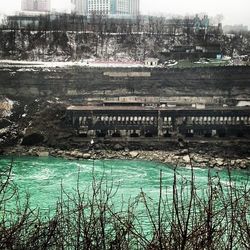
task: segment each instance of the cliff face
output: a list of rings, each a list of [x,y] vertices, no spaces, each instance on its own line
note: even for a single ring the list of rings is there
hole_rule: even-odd
[[[83,103],[88,98],[93,100],[136,96],[141,98],[148,97],[155,101],[162,98],[168,101],[180,102],[189,105],[193,103],[200,102],[211,104],[236,104],[236,98],[250,99],[250,67],[223,67],[174,69],[152,68],[105,68],[83,67],[54,67],[50,68],[19,65],[0,66],[0,146],[11,145],[22,142],[27,144],[44,143],[51,146],[60,145],[64,147],[67,142],[66,138],[74,137],[74,133],[73,128],[66,126],[65,117],[66,107],[73,103]]]
[[[143,60],[148,56],[156,56],[158,52],[164,48],[164,44],[173,44],[169,41],[172,39],[170,36],[164,35],[157,37],[149,35],[137,34],[107,33],[88,31],[84,32],[68,31],[41,31],[19,30],[0,30],[0,58],[4,59],[25,60],[59,61],[68,61],[92,58],[97,58],[117,60]],[[184,37],[176,37],[174,44],[183,43]]]
[[[43,97],[47,96],[71,98],[83,97],[81,98],[93,97],[97,98],[104,97],[119,97],[132,95],[141,96],[153,96],[170,98],[171,100],[175,98],[197,98],[195,99],[204,98],[211,99],[210,101],[217,99],[226,100],[237,98],[250,98],[250,67],[223,67],[174,69],[152,68],[101,68],[79,67],[55,68],[21,68],[23,66],[9,67],[0,68],[0,95],[6,96],[11,98],[24,97]]]
[[[140,32],[122,32],[116,31],[113,33],[100,30],[71,31],[61,30],[30,30],[0,29],[0,59],[29,60],[56,61],[68,61],[92,58],[97,58],[115,60],[130,60],[142,61],[147,57],[162,57],[162,51],[170,51],[174,46],[185,45],[189,45],[193,46],[203,44],[220,44],[221,52],[225,55],[229,56],[247,54],[250,48],[250,38],[248,33],[230,38],[225,35],[219,34],[215,31],[211,32],[206,35],[192,32],[188,33],[183,30],[182,32],[177,34],[169,32],[165,32],[161,29],[150,31],[141,30]]]

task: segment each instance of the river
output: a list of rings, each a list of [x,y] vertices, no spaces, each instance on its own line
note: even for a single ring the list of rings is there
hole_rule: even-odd
[[[172,194],[172,190],[174,174],[174,167],[154,162],[125,160],[87,160],[81,161],[50,157],[46,158],[32,157],[15,157],[13,160],[13,168],[11,174],[11,180],[18,186],[21,199],[28,192],[30,196],[30,203],[31,207],[38,207],[42,210],[53,209],[57,201],[61,194],[61,185],[67,193],[74,193],[78,182],[80,191],[91,192],[93,177],[98,183],[102,178],[104,183],[108,183],[109,187],[113,182],[113,189],[119,188],[114,198],[114,203],[119,203],[121,200],[126,201],[139,195],[142,190],[149,197],[157,202],[159,195],[159,179],[161,169],[162,171],[162,184],[164,193]],[[208,169],[194,167],[196,189],[201,192],[207,188],[208,178]],[[237,170],[231,172],[233,182],[239,186],[247,181],[250,175],[249,171]],[[229,179],[227,170],[217,169],[211,169],[211,176],[219,176],[222,184],[227,186]],[[178,180],[183,183],[183,180],[190,180],[191,172],[191,168],[178,167],[176,171]],[[0,168],[1,170],[12,162],[10,157],[0,157]]]

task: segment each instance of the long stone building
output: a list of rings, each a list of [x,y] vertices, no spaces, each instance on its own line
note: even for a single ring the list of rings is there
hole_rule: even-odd
[[[192,137],[197,135],[208,137],[216,136],[223,137],[227,136],[250,137],[250,109],[247,107],[217,107],[200,109],[188,107],[179,107],[172,108],[164,107],[142,106],[119,106],[72,106],[68,107],[67,112],[68,121],[76,130],[79,135],[98,137],[103,137],[107,136],[118,137],[126,136],[135,137],[151,137],[156,136],[161,137],[183,136]]]

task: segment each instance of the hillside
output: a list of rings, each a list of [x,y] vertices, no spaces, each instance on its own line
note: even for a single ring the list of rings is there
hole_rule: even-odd
[[[176,46],[195,46],[201,44],[220,44],[222,54],[232,56],[246,54],[250,49],[250,42],[249,35],[230,37],[220,34],[214,31],[205,35],[205,36],[200,33],[189,33],[185,32],[174,34],[166,33],[158,31],[153,33],[145,32],[132,32],[118,33],[87,31],[45,31],[39,30],[35,31],[29,30],[2,30],[0,32],[0,59],[52,61],[77,61],[92,58],[101,60],[122,61],[143,61],[148,57],[157,57],[161,59],[163,52],[170,51]]]

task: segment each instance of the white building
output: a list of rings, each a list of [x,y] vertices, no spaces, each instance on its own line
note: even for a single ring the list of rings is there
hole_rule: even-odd
[[[87,1],[87,10],[88,15],[94,14],[101,15],[118,15],[116,16],[122,15],[126,15],[135,16],[139,15],[139,0],[81,0],[83,1]]]
[[[125,15],[131,14],[129,13],[130,5],[130,1],[126,0],[117,0],[115,13],[112,14]]]
[[[80,15],[86,15],[88,10],[87,7],[87,2],[89,1],[85,0],[71,0],[72,8],[72,13],[74,13]]]
[[[145,66],[153,67],[158,65],[159,59],[157,58],[147,58],[145,61]]]
[[[49,12],[50,10],[50,0],[22,0],[21,3],[21,7],[22,11],[32,11],[45,12]]]
[[[130,15],[134,16],[138,16],[140,13],[140,0],[129,0],[129,11]]]
[[[90,15],[94,14],[99,15],[110,15],[112,13],[112,9],[116,6],[111,5],[113,4],[113,0],[88,0],[87,5],[87,14]]]

